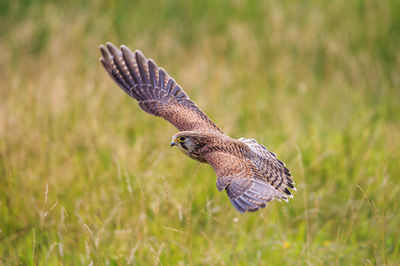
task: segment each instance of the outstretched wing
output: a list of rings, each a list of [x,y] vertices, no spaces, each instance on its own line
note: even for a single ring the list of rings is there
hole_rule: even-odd
[[[211,152],[205,155],[205,159],[213,168],[217,175],[217,187],[219,191],[223,191],[225,189],[233,205],[240,213],[244,213],[246,211],[255,211],[266,206],[267,203],[275,198],[279,199],[283,197],[282,193],[274,188],[272,185],[264,180],[262,175],[255,166],[249,159],[240,157],[228,152],[216,151],[218,152]]]
[[[133,53],[125,46],[121,46],[120,50],[116,48],[113,44],[107,42],[106,46],[100,45],[102,56],[100,60],[106,70],[114,81],[129,95],[137,100],[141,108],[148,113],[164,118],[181,131],[190,131],[194,130],[213,131],[223,133],[197,106],[187,95],[181,88],[163,69],[158,67],[154,61],[145,57],[141,52],[137,50]]]

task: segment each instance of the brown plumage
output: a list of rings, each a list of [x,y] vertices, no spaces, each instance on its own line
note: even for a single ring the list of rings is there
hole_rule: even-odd
[[[283,162],[277,159],[275,154],[269,151],[265,147],[254,140],[245,138],[235,139],[229,137],[210,120],[171,77],[151,59],[147,59],[138,49],[133,54],[125,45],[118,49],[112,43],[108,43],[99,47],[103,56],[99,59],[111,77],[126,93],[137,100],[141,108],[148,113],[164,118],[181,131],[173,136],[171,146],[176,146],[185,154],[191,158],[204,163],[209,163],[217,174],[217,187],[219,191],[225,190],[235,208],[242,213],[246,211],[255,211],[266,206],[267,202],[273,199],[283,199],[287,201],[292,196],[289,188],[296,190],[289,171],[285,166]]]

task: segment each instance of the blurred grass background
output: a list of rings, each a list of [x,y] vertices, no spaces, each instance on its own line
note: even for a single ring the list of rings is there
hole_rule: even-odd
[[[400,190],[400,2],[371,0],[294,1],[77,1],[6,1],[0,3],[0,264],[39,264],[43,265],[100,264],[112,265],[135,264],[193,265],[330,264],[378,264],[395,265],[400,263],[400,206],[398,197]],[[298,190],[290,203],[274,202],[261,211],[240,215],[231,205],[226,195],[216,190],[214,173],[210,166],[197,164],[169,146],[170,137],[177,131],[166,122],[143,113],[132,99],[123,93],[111,80],[98,62],[98,46],[107,41],[128,45],[132,50],[139,49],[167,70],[208,115],[231,136],[255,138],[277,154],[291,168]]]

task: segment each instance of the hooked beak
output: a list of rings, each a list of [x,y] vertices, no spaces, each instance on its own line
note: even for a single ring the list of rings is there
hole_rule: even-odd
[[[176,146],[176,143],[172,141],[170,145],[171,147]]]

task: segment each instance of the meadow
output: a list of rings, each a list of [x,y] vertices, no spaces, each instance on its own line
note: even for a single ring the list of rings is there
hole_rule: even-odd
[[[16,1],[0,1],[0,265],[286,265],[400,265],[400,78],[400,1],[385,0],[227,1],[165,1],[159,0],[137,1],[56,1],[44,0]],[[217,192],[215,174],[210,166],[195,162],[168,146],[176,128],[161,119],[146,115],[136,103],[112,82],[98,61],[99,45],[108,41],[140,50],[168,72],[212,120],[232,137],[254,138],[277,154],[292,172],[297,189],[289,203],[273,202],[258,212],[241,215],[234,209],[225,193]]]

